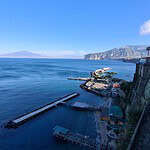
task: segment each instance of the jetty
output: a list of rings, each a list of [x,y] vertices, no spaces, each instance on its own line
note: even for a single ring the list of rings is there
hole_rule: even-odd
[[[62,104],[62,103],[67,101],[80,95],[78,94],[80,93],[74,93],[67,95],[54,101],[39,108],[30,112],[25,114],[18,117],[13,120],[9,121],[5,126],[4,124],[5,128],[17,128],[17,127],[25,122],[30,119],[44,112],[49,110],[50,109],[54,107],[56,107],[60,104]]]
[[[81,146],[85,146],[91,150],[96,150],[96,140],[90,139],[89,136],[85,136],[78,133],[72,133],[70,130],[60,126],[55,126],[54,129],[53,135],[58,139],[68,142],[70,142],[74,144],[77,144]]]
[[[100,111],[101,109],[101,108],[96,106],[85,103],[81,102],[75,102],[69,106],[73,107],[72,108],[80,110],[94,111]]]
[[[77,78],[69,77],[66,79],[71,80],[75,80],[84,81],[88,81],[92,79],[90,78],[85,78],[79,77]]]

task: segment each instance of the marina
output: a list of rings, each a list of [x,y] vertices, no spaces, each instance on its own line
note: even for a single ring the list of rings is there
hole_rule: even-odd
[[[74,144],[77,144],[81,146],[84,146],[90,149],[95,150],[96,150],[96,146],[97,144],[95,140],[89,138],[89,136],[85,136],[78,133],[72,133],[70,130],[60,126],[55,126],[54,129],[53,135],[58,139],[65,141],[70,142]]]
[[[50,109],[54,107],[57,107],[58,104],[62,104],[62,103],[71,99],[75,97],[79,96],[79,93],[74,93],[70,94],[56,100],[55,101],[45,105],[35,110],[33,110],[33,111],[18,117],[17,118],[13,120],[8,122],[5,126],[7,128],[17,128],[17,127],[25,122],[30,119]]]

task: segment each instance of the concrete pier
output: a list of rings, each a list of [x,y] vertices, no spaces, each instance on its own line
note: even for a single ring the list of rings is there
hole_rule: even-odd
[[[25,122],[30,119],[50,109],[57,106],[58,104],[62,104],[62,103],[75,97],[79,95],[78,93],[74,93],[70,94],[56,100],[55,101],[45,105],[37,109],[32,111],[33,112],[30,112],[18,117],[15,119],[8,122],[5,126],[7,128],[17,128],[17,127]]]
[[[60,126],[56,126],[54,127],[54,131],[53,135],[57,138],[61,140],[70,142],[74,144],[79,144],[77,145],[85,146],[91,150],[96,150],[96,141],[92,139],[89,138],[89,136],[85,136],[78,133],[72,133],[70,130]]]
[[[77,78],[69,77],[66,79],[71,80],[75,80],[84,81],[88,81],[92,79],[90,78],[85,78],[79,77]]]

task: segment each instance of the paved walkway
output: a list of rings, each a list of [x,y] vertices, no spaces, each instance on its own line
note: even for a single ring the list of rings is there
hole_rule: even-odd
[[[97,111],[94,113],[95,117],[96,128],[97,134],[97,139],[96,137],[97,141],[98,144],[97,145],[97,150],[101,150],[105,149],[108,143],[107,130],[107,122],[105,121],[101,121],[101,112]],[[110,108],[112,101],[111,97],[110,99],[109,99],[105,101],[104,102],[101,106],[105,108]]]

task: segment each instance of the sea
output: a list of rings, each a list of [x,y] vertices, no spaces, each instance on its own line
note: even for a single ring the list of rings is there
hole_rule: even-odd
[[[129,81],[132,81],[135,70],[135,64],[131,63],[127,63],[119,61],[108,60],[94,61],[90,60],[72,59],[22,59],[4,58],[0,58],[0,127],[0,150],[86,150],[86,148],[78,145],[74,145],[70,143],[58,143],[53,136],[53,128],[57,125],[70,129],[73,132],[78,133],[89,136],[92,138],[96,138],[96,130],[93,112],[88,112],[72,110],[71,108],[62,105],[52,109],[28,121],[16,129],[9,129],[3,128],[3,124],[23,114],[31,111],[37,108],[53,101],[60,97],[77,91],[81,95],[67,102],[68,104],[76,101],[85,102],[89,104],[95,105],[99,103],[103,103],[107,98],[99,97],[80,88],[80,84],[84,82],[82,81],[67,80],[67,77],[89,77],[91,72],[97,69],[105,67],[110,67],[113,71],[119,73],[115,76]]]

